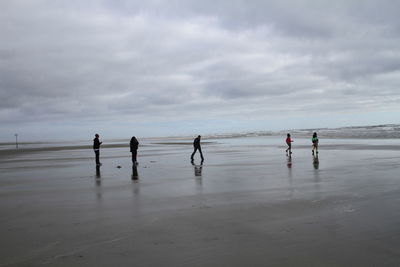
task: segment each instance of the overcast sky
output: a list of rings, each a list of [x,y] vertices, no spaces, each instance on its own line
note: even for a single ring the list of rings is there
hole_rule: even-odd
[[[91,138],[97,131],[104,138],[139,136],[157,136],[303,128],[400,123],[400,1],[385,0],[329,1],[295,0],[291,1],[187,0],[148,0],[144,1],[122,0],[87,1],[83,0],[0,0],[0,141],[12,141],[16,132],[24,139]]]

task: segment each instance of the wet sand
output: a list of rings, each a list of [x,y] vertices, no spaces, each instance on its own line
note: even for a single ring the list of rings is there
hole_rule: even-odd
[[[119,144],[106,147],[101,151],[102,167],[95,169],[93,150],[78,145],[54,145],[50,148],[43,144],[38,148],[13,152],[2,151],[0,159],[0,233],[1,239],[0,266],[400,266],[400,177],[400,151],[397,140],[350,140],[342,139],[322,140],[318,159],[312,157],[308,139],[295,139],[292,158],[285,157],[283,139],[271,137],[244,138],[211,140],[202,146],[206,161],[200,166],[198,154],[194,166],[189,161],[191,149],[186,140],[156,140],[142,141],[138,159],[140,164],[134,169],[130,162],[129,147]]]

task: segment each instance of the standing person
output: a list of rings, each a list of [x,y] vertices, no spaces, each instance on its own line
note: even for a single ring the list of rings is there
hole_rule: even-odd
[[[95,134],[95,137],[93,141],[93,148],[95,153],[96,163],[97,166],[101,166],[101,164],[99,160],[100,152],[100,145],[103,143],[99,141],[99,134]]]
[[[319,141],[317,135],[316,131],[315,133],[314,131],[312,138],[312,153],[314,156],[314,151],[315,151],[317,155],[318,153],[318,145]]]
[[[291,144],[293,141],[291,138],[291,136],[288,132],[286,140],[286,145],[287,143],[288,147],[286,150],[286,151],[287,156],[289,151],[289,155],[292,154],[291,149]]]
[[[133,136],[130,141],[130,151],[132,154],[132,162],[133,164],[137,164],[137,152],[139,144],[139,143],[135,136]]]
[[[194,146],[194,150],[191,156],[191,161],[194,161],[194,156],[197,150],[199,150],[201,158],[202,163],[204,160],[204,158],[202,152],[200,143],[201,137],[199,134],[198,137],[194,139],[193,146]]]

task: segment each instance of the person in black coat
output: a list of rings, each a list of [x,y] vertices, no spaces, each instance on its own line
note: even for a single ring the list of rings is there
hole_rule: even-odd
[[[95,134],[95,137],[93,141],[93,149],[95,153],[95,157],[96,165],[99,166],[101,165],[100,160],[99,162],[100,150],[100,145],[103,143],[99,141],[99,134]]]
[[[130,151],[132,154],[132,162],[133,164],[137,164],[137,152],[139,144],[139,143],[135,136],[133,136],[130,141]]]
[[[200,134],[198,137],[194,139],[193,146],[194,146],[194,150],[191,156],[191,161],[194,161],[194,156],[197,150],[199,150],[199,151],[201,158],[202,163],[204,160],[204,158],[202,152],[200,142],[201,138]]]

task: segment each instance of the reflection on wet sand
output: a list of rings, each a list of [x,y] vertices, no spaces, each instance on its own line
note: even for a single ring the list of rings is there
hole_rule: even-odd
[[[96,195],[97,199],[101,199],[102,197],[101,179],[101,177],[100,166],[97,166],[96,164],[96,177],[95,181],[96,187]]]
[[[197,191],[198,193],[202,193],[203,188],[202,187],[202,176],[203,160],[200,165],[196,165],[193,160],[191,163],[193,165],[194,169],[194,173],[196,180],[197,187]]]
[[[96,164],[96,178],[101,178],[100,166],[97,166]]]
[[[317,199],[321,199],[322,195],[321,197],[320,179],[319,162],[318,153],[317,155],[313,155],[313,161],[314,175],[315,193],[315,198]]]
[[[101,177],[100,166],[97,166],[96,164],[96,186],[101,186]]]
[[[140,191],[140,184],[138,183],[139,181],[139,176],[137,168],[137,164],[133,164],[132,166],[132,170],[131,179],[133,182],[132,186],[133,192],[132,190],[134,198],[139,197]],[[139,202],[136,202],[136,204],[139,204]]]
[[[319,160],[318,155],[313,155],[313,163],[314,169],[319,169]]]
[[[137,169],[137,165],[135,164],[132,165],[132,170],[131,179],[134,181],[138,181],[139,179],[139,177]]]
[[[292,168],[292,157],[289,155],[287,158],[287,166],[289,169]]]
[[[194,173],[196,177],[201,177],[202,175],[202,171],[203,163],[199,164],[201,165],[196,165],[193,161],[191,163],[194,167]]]
[[[292,159],[291,155],[288,155],[287,158],[288,175],[289,189],[289,195],[291,199],[294,197],[294,190],[293,183],[292,166]]]

